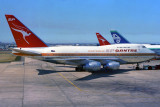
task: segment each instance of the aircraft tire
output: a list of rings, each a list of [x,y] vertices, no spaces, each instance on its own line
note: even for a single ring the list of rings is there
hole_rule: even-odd
[[[138,67],[136,67],[136,70],[140,70],[140,68]]]

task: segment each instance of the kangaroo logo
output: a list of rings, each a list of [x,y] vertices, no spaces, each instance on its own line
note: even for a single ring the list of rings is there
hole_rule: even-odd
[[[24,41],[25,40],[28,45],[30,43],[25,39],[26,37],[31,35],[31,33],[27,33],[28,29],[24,27],[19,26],[12,23],[16,28],[19,28],[17,29],[16,29],[12,27],[11,28],[15,31],[20,32],[23,36]],[[27,31],[24,31],[25,28]]]
[[[103,38],[99,38],[103,43],[104,45],[105,40]]]
[[[117,34],[113,34],[113,39],[117,42],[115,43],[120,43],[121,39]]]
[[[106,40],[100,37],[97,38],[102,41],[103,44],[106,44],[104,43],[105,41]],[[98,36],[102,36],[100,34],[96,34]]]

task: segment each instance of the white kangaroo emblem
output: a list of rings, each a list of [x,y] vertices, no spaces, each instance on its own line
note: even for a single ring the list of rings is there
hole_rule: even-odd
[[[20,28],[18,29],[16,29],[12,27],[11,28],[16,31],[22,33],[23,37],[23,38],[26,42],[27,43],[29,44],[29,42],[24,38],[31,35],[31,33],[27,33],[27,32],[23,30],[23,28],[27,30],[29,29],[13,24],[14,23],[12,23],[16,28]],[[20,29],[22,30],[19,30]]]
[[[103,43],[104,45],[105,40],[103,38],[99,38]]]

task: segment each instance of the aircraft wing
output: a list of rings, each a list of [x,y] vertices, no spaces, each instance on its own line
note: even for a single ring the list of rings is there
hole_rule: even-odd
[[[114,57],[115,58],[72,58],[58,59],[46,58],[42,61],[45,61],[53,63],[64,64],[64,63],[74,65],[84,65],[89,62],[96,61],[101,62],[101,64],[105,64],[111,61],[116,61],[122,63],[126,63],[124,61],[118,58]]]

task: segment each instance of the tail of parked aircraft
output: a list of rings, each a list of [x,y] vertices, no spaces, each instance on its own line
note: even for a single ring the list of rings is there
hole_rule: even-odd
[[[130,42],[126,39],[120,34],[116,31],[110,31],[114,41],[116,44],[123,43],[128,43]]]
[[[40,39],[30,30],[22,23],[15,17],[12,15],[5,15],[8,23],[13,35],[17,45],[17,47],[47,47],[47,45]]]
[[[110,45],[110,44],[101,34],[97,33],[96,33],[100,46],[106,45]]]

